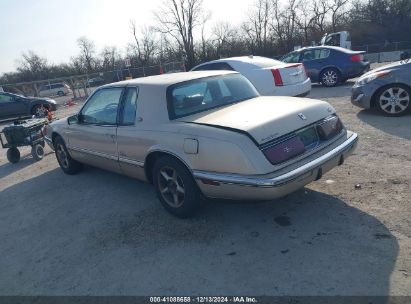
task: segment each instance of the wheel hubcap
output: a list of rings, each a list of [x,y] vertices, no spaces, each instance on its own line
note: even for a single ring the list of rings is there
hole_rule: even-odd
[[[160,171],[158,178],[159,189],[161,194],[163,198],[170,206],[175,208],[180,207],[184,203],[185,193],[185,189],[184,184],[181,178],[178,173],[174,168],[168,167],[163,167]]]
[[[56,151],[57,153],[57,157],[60,162],[61,166],[65,167],[63,168],[68,168],[68,159],[67,154],[63,146],[64,145],[58,144],[57,147]]]
[[[40,106],[36,108],[35,112],[36,116],[42,117],[46,115],[46,108],[44,106]]]
[[[402,112],[406,110],[409,105],[410,99],[409,93],[405,90],[399,87],[395,87],[385,90],[381,95],[379,101],[380,106],[383,111],[389,114],[397,114]]]
[[[323,82],[327,85],[332,85],[336,84],[337,80],[337,74],[333,71],[328,71],[324,73],[323,78]]]

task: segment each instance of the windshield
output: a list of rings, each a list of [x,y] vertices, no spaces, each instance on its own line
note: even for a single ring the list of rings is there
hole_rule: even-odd
[[[216,76],[197,79],[173,85],[168,88],[167,93],[168,110],[170,119],[174,119],[209,110],[215,108],[257,97],[258,93],[252,84],[243,76],[239,74],[228,74],[230,75]]]

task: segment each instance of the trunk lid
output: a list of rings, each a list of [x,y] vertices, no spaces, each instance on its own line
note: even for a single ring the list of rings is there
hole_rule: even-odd
[[[273,74],[273,78],[275,74],[275,73],[279,73],[282,83],[283,86],[291,85],[299,83],[304,82],[307,78],[303,64],[299,63],[295,64],[284,64],[278,65],[271,67],[265,68],[265,70],[270,70]],[[278,85],[277,82],[276,85]]]
[[[327,102],[317,100],[296,98],[292,97],[258,97],[252,99],[205,112],[200,113],[178,119],[179,121],[207,125],[218,127],[238,130],[247,133],[254,138],[255,142],[261,145],[289,133],[314,123],[336,112]]]

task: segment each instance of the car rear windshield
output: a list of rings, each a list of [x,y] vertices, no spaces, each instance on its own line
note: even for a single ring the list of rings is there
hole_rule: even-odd
[[[170,119],[174,119],[186,116],[235,103],[257,97],[258,93],[252,84],[243,76],[239,74],[230,74],[228,75],[216,76],[197,79],[173,85],[168,88],[167,93],[168,110]]]

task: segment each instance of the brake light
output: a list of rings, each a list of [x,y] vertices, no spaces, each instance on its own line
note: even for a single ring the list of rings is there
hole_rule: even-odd
[[[343,130],[343,125],[341,121],[337,116],[334,116],[317,126],[317,131],[321,140],[327,140],[332,138],[338,134]]]
[[[274,78],[275,85],[278,86],[283,86],[283,83],[281,75],[279,70],[277,69],[271,69],[272,74]]]
[[[363,56],[358,54],[354,55],[352,55],[350,56],[350,60],[354,62],[361,62],[363,60]]]
[[[276,145],[263,150],[264,154],[271,164],[275,165],[283,162],[301,154],[305,153],[305,147],[300,137],[296,136]]]
[[[308,78],[308,74],[306,66],[303,64],[302,64],[306,78]]]

